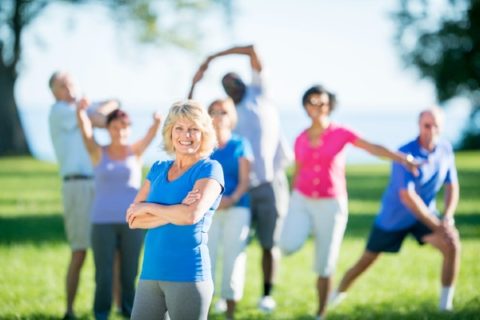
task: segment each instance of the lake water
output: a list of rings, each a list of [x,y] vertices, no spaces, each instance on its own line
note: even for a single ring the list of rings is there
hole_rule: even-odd
[[[405,111],[375,111],[347,113],[340,109],[332,115],[333,121],[346,125],[355,130],[368,140],[395,149],[418,134],[417,122],[417,112]],[[29,111],[23,110],[21,116],[30,146],[34,156],[41,160],[55,162],[53,150],[48,131],[48,111],[38,110]],[[284,134],[292,146],[296,136],[310,124],[303,110],[299,108],[295,110],[279,109],[283,135]],[[447,123],[443,135],[454,144],[459,138],[467,116],[447,110]],[[132,121],[132,142],[142,136],[151,124],[151,112],[141,111],[130,113]],[[375,163],[381,161],[363,151],[348,146],[347,163]],[[147,165],[158,159],[164,159],[168,156],[161,150],[161,139],[157,137],[145,153],[144,160]],[[103,130],[96,130],[95,134],[97,139],[101,144],[108,143],[108,134]]]

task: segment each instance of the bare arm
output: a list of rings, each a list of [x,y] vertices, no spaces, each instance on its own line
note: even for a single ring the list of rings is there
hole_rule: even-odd
[[[148,147],[155,137],[157,133],[161,123],[161,115],[158,113],[154,113],[153,118],[153,122],[144,137],[139,140],[132,145],[132,150],[134,154],[138,157],[142,156],[142,155],[146,149]]]
[[[106,116],[111,112],[120,107],[118,100],[110,99],[112,100],[108,100],[101,102],[99,106],[95,107],[95,110],[89,116],[91,120],[94,127],[103,128],[107,127],[106,126]]]
[[[192,99],[193,97],[194,90],[197,83],[202,79],[205,72],[208,66],[208,62],[204,62],[199,68],[196,72],[192,80],[192,82],[188,95],[188,99]]]
[[[142,186],[138,192],[135,198],[133,203],[138,203],[146,201],[148,195],[150,191],[151,182],[147,179]]]
[[[204,74],[207,69],[210,62],[214,59],[223,56],[227,55],[236,54],[248,55],[250,59],[250,63],[253,70],[260,73],[262,69],[262,65],[255,50],[253,45],[246,46],[241,46],[233,47],[229,49],[218,52],[207,57],[207,58],[201,65],[194,75],[190,89],[188,95],[188,99],[192,99],[194,92],[196,84],[202,79]]]
[[[234,191],[230,196],[223,196],[220,204],[218,209],[225,209],[235,205],[244,194],[248,191],[249,187],[249,176],[251,164],[247,158],[243,157],[239,159],[239,182],[236,189]]]
[[[286,138],[282,135],[280,138],[280,142],[276,151],[274,160],[276,164],[276,170],[283,170],[294,162],[295,157],[292,148],[291,148],[286,140]]]
[[[449,183],[451,184],[446,184],[444,187],[444,212],[443,219],[452,224],[453,224],[453,216],[459,201],[459,187],[458,183]]]
[[[353,144],[357,147],[363,149],[371,154],[379,157],[388,158],[392,160],[402,164],[406,166],[410,172],[412,172],[416,177],[418,174],[418,169],[419,163],[415,162],[412,158],[408,157],[407,155],[400,152],[395,152],[380,145],[371,143],[359,137]]]
[[[399,195],[402,202],[406,207],[412,211],[415,216],[432,230],[435,231],[439,230],[442,224],[440,220],[436,216],[431,214],[430,211],[418,194],[413,190],[407,189],[403,189],[399,191]]]
[[[214,59],[219,57],[233,54],[237,54],[248,55],[250,59],[250,63],[253,70],[259,72],[263,71],[262,70],[262,65],[253,45],[250,45],[246,46],[238,46],[230,48],[226,50],[221,51],[209,56],[205,62],[208,66],[208,63]]]
[[[131,229],[148,229],[153,228],[164,225],[168,223],[166,220],[161,217],[155,216],[149,213],[142,213],[135,216],[135,217],[130,220],[128,214],[132,207],[135,207],[135,204],[144,202],[146,199],[150,190],[150,181],[146,180],[135,197],[134,202],[127,211],[127,221]]]
[[[197,223],[209,209],[219,195],[222,187],[216,180],[208,178],[197,180],[192,190],[198,190],[199,196],[198,200],[189,205],[183,203],[175,205],[163,205],[151,203],[143,203],[133,204],[127,213],[127,217],[128,221],[135,218],[136,215],[148,213],[166,220],[170,223],[178,225],[189,225]]]
[[[129,228],[134,229],[150,229],[162,226],[168,223],[163,219],[161,217],[155,216],[151,214],[146,213],[146,214],[139,215],[134,218],[129,224]]]
[[[89,154],[91,161],[94,166],[98,164],[101,158],[101,148],[96,142],[93,135],[93,130],[92,123],[86,112],[88,101],[83,97],[77,104],[76,112],[78,124],[79,128],[81,132],[83,141]]]

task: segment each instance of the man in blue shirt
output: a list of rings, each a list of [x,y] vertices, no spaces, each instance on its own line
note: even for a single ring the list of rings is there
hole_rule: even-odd
[[[336,305],[345,297],[346,291],[355,280],[373,264],[382,252],[398,253],[403,241],[408,234],[412,234],[421,245],[427,243],[438,249],[443,255],[442,272],[441,276],[442,290],[439,307],[442,310],[451,310],[454,291],[454,286],[459,267],[460,242],[458,232],[454,225],[453,215],[458,203],[459,189],[453,151],[450,143],[439,139],[439,135],[442,124],[442,111],[437,107],[421,111],[419,118],[419,136],[414,140],[401,147],[400,151],[410,155],[422,164],[419,169],[419,174],[415,177],[405,167],[393,162],[390,182],[383,196],[381,209],[375,220],[365,251],[358,261],[345,274],[337,290],[332,294],[331,303]],[[436,207],[435,197],[443,185],[445,193],[445,205],[443,215],[439,216]]]

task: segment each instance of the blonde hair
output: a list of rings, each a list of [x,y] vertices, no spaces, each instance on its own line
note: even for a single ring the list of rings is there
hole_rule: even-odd
[[[217,145],[217,141],[211,118],[203,106],[198,102],[194,100],[186,100],[184,101],[175,102],[170,109],[164,124],[162,131],[164,149],[168,154],[173,155],[175,152],[172,139],[172,131],[176,122],[181,119],[186,119],[194,123],[198,126],[202,133],[200,146],[198,153],[201,157],[205,157],[211,154],[213,150]]]
[[[224,99],[217,99],[215,100],[210,104],[208,108],[208,112],[210,115],[213,110],[213,107],[217,104],[221,104],[226,110],[231,123],[231,128],[229,128],[233,130],[235,128],[238,121],[238,117],[235,105],[232,99],[231,98],[228,98]]]

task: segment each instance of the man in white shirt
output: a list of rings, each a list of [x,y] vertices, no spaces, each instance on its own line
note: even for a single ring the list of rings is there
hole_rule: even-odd
[[[93,170],[89,156],[82,140],[81,134],[77,124],[76,111],[76,104],[81,102],[86,103],[86,97],[77,101],[76,87],[70,74],[59,71],[52,74],[49,81],[49,86],[56,101],[51,108],[49,116],[50,133],[62,180],[62,194],[64,209],[64,222],[66,235],[71,249],[71,257],[66,278],[66,284],[67,304],[64,319],[75,319],[73,306],[79,282],[80,272],[84,262],[87,250],[90,245],[90,210],[94,195]],[[89,114],[95,126],[104,128],[105,122],[105,115],[119,107],[117,100],[108,100],[91,107]]]

